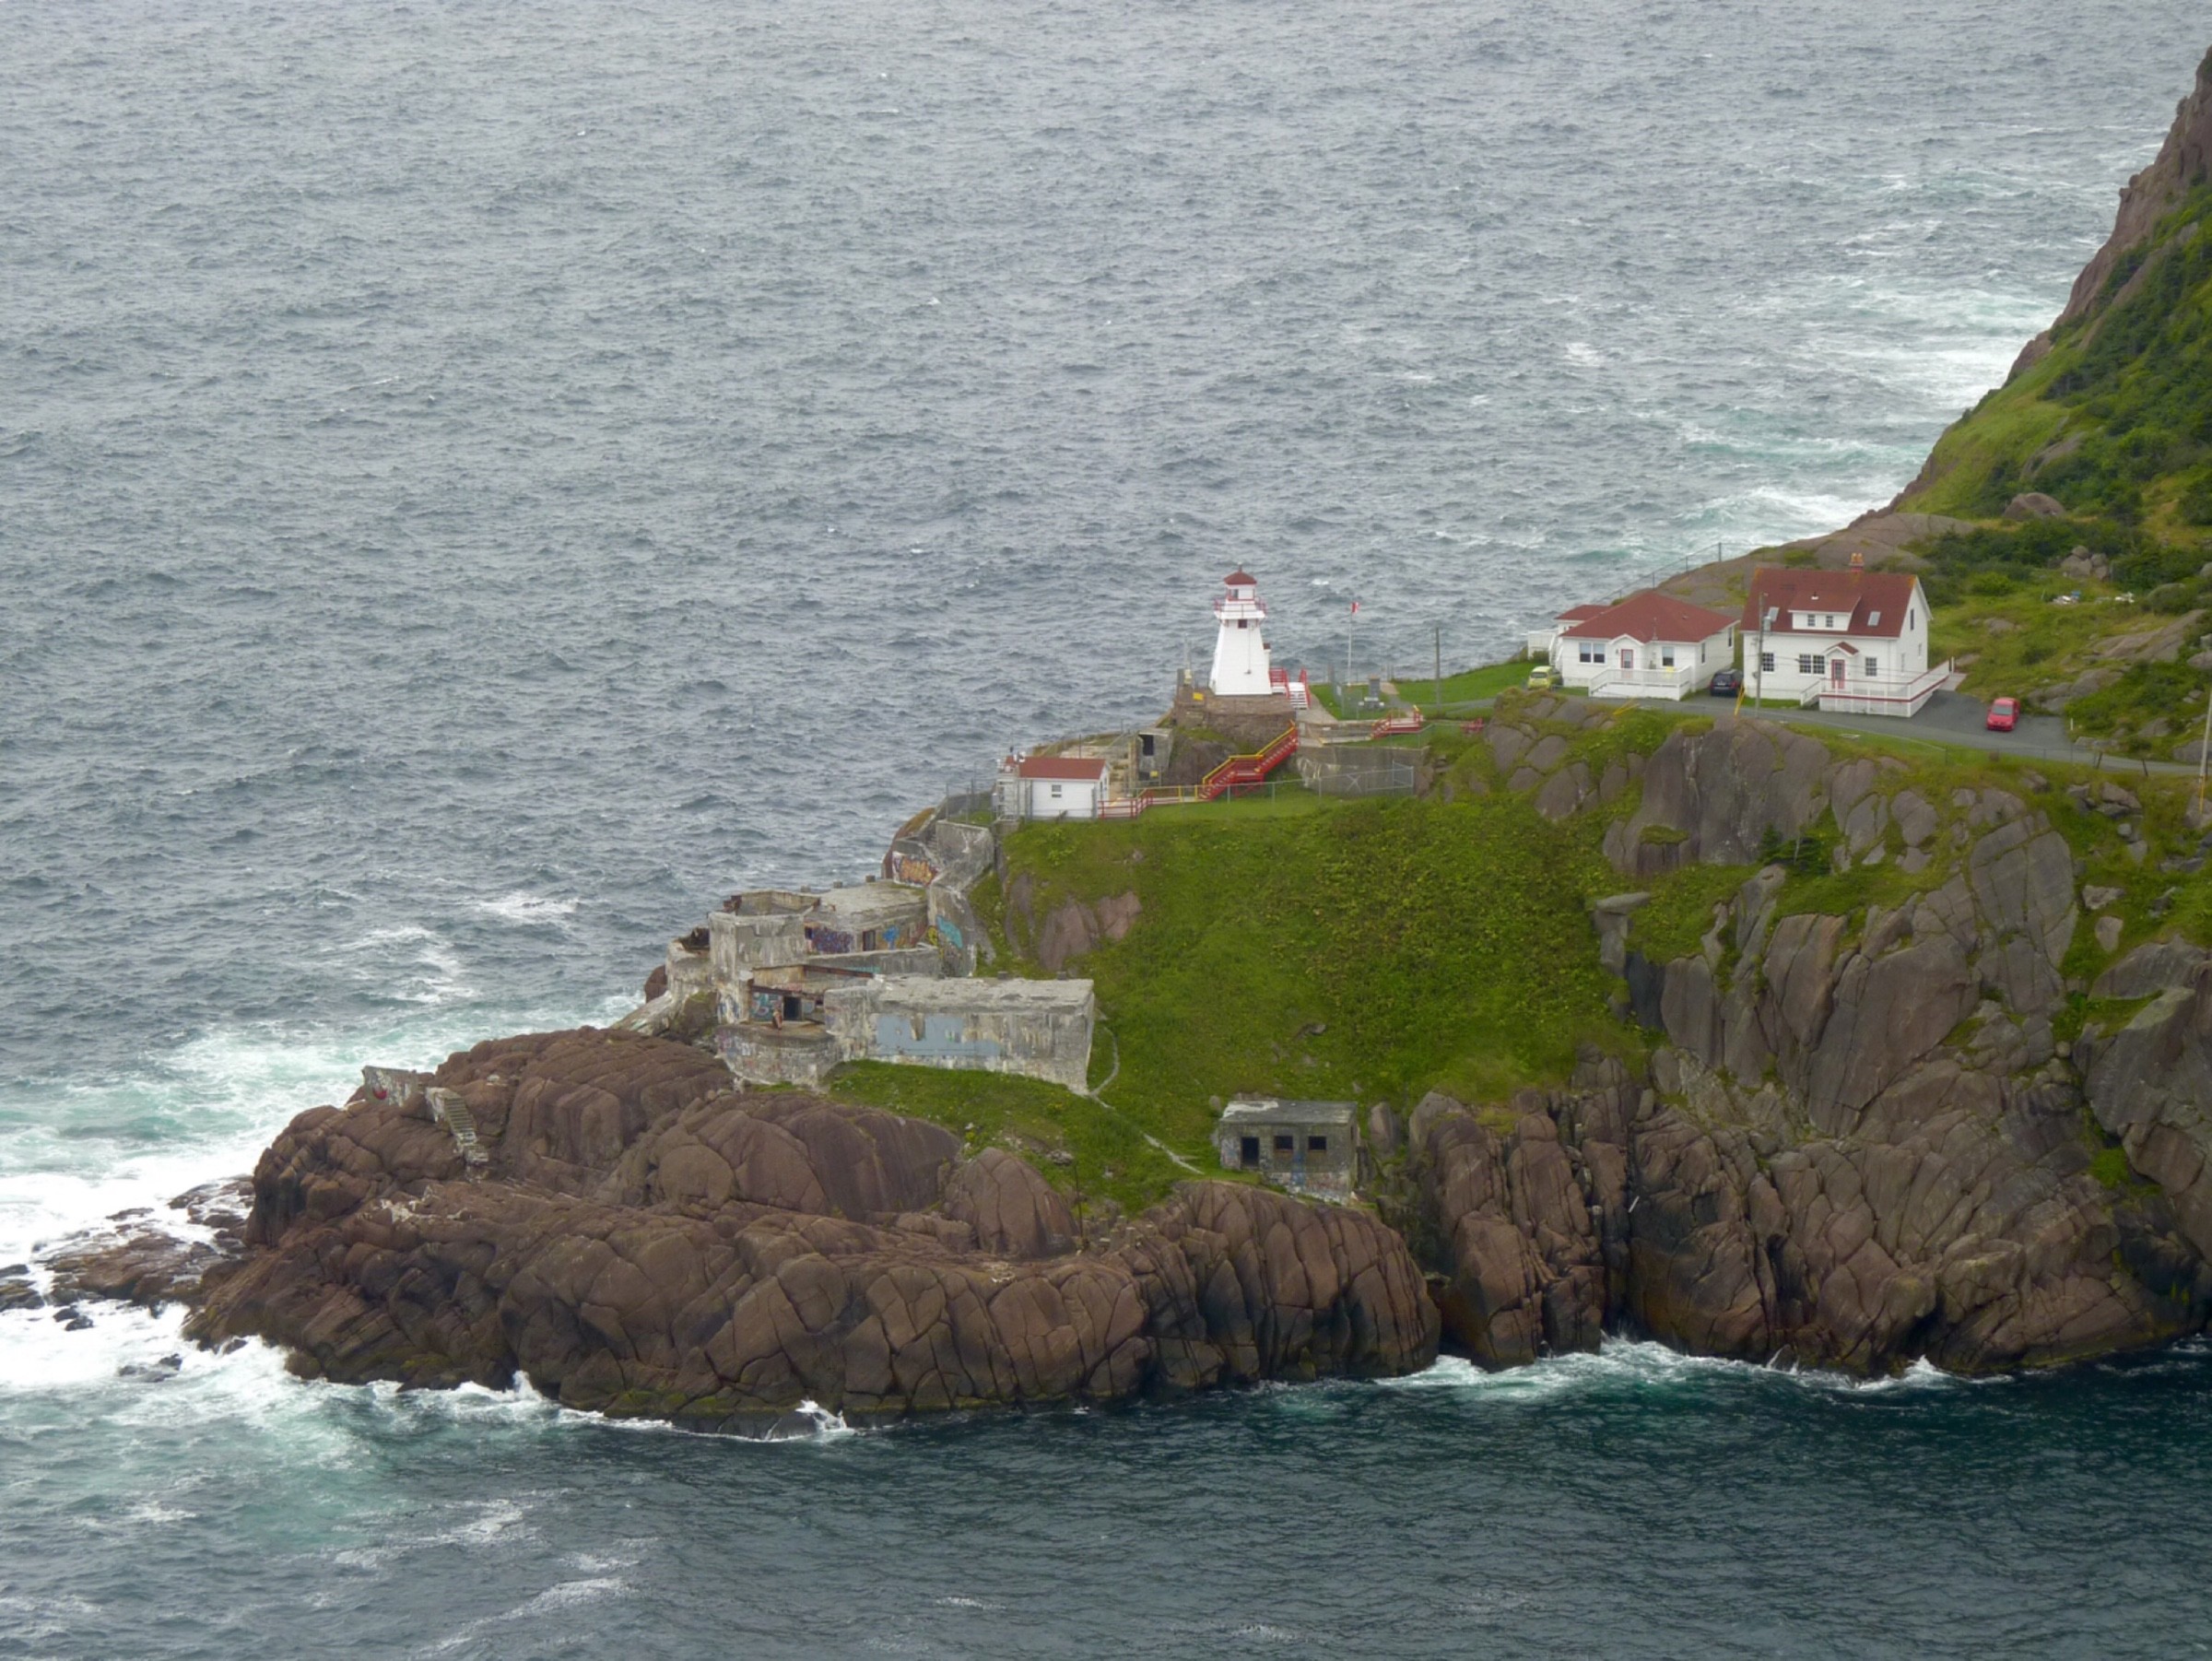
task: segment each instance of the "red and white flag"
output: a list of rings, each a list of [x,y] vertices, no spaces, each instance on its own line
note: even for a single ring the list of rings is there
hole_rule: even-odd
[[[1360,602],[1355,598],[1350,601],[1350,614],[1356,616],[1360,607]]]

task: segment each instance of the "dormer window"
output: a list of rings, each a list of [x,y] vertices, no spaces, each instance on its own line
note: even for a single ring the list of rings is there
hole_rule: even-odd
[[[1881,618],[1881,614],[1878,610],[1869,613],[1867,625],[1869,629],[1878,628]]]
[[[1826,614],[1824,618],[1824,626],[1828,629],[1832,630],[1836,627],[1834,614]]]

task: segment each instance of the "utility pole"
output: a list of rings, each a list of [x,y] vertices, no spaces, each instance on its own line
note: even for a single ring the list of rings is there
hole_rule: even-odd
[[[1752,699],[1757,709],[1763,701],[1763,666],[1765,654],[1763,649],[1765,633],[1771,625],[1777,607],[1768,607],[1762,608],[1759,618],[1758,638],[1758,659],[1755,668],[1755,684],[1757,689]]]
[[[1439,715],[1442,713],[1441,661],[1441,624],[1435,627],[1434,642],[1435,653],[1435,699]],[[2212,701],[2208,701],[2208,709],[2212,709]]]
[[[2206,702],[2206,717],[2203,738],[2200,744],[2200,760],[2194,810],[2192,815],[2193,828],[2202,824],[2205,815],[2207,760],[2212,758],[2212,693],[2208,693]]]

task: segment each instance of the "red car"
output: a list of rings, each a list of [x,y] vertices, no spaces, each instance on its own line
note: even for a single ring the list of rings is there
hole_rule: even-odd
[[[1993,701],[1988,710],[1985,724],[1988,730],[2008,732],[2015,730],[2019,714],[2019,701],[2013,697],[2001,697]]]

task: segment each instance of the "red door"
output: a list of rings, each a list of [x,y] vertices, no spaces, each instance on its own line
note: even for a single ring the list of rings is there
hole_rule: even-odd
[[[1844,689],[1846,664],[1840,655],[1830,660],[1830,688],[1839,691]]]

